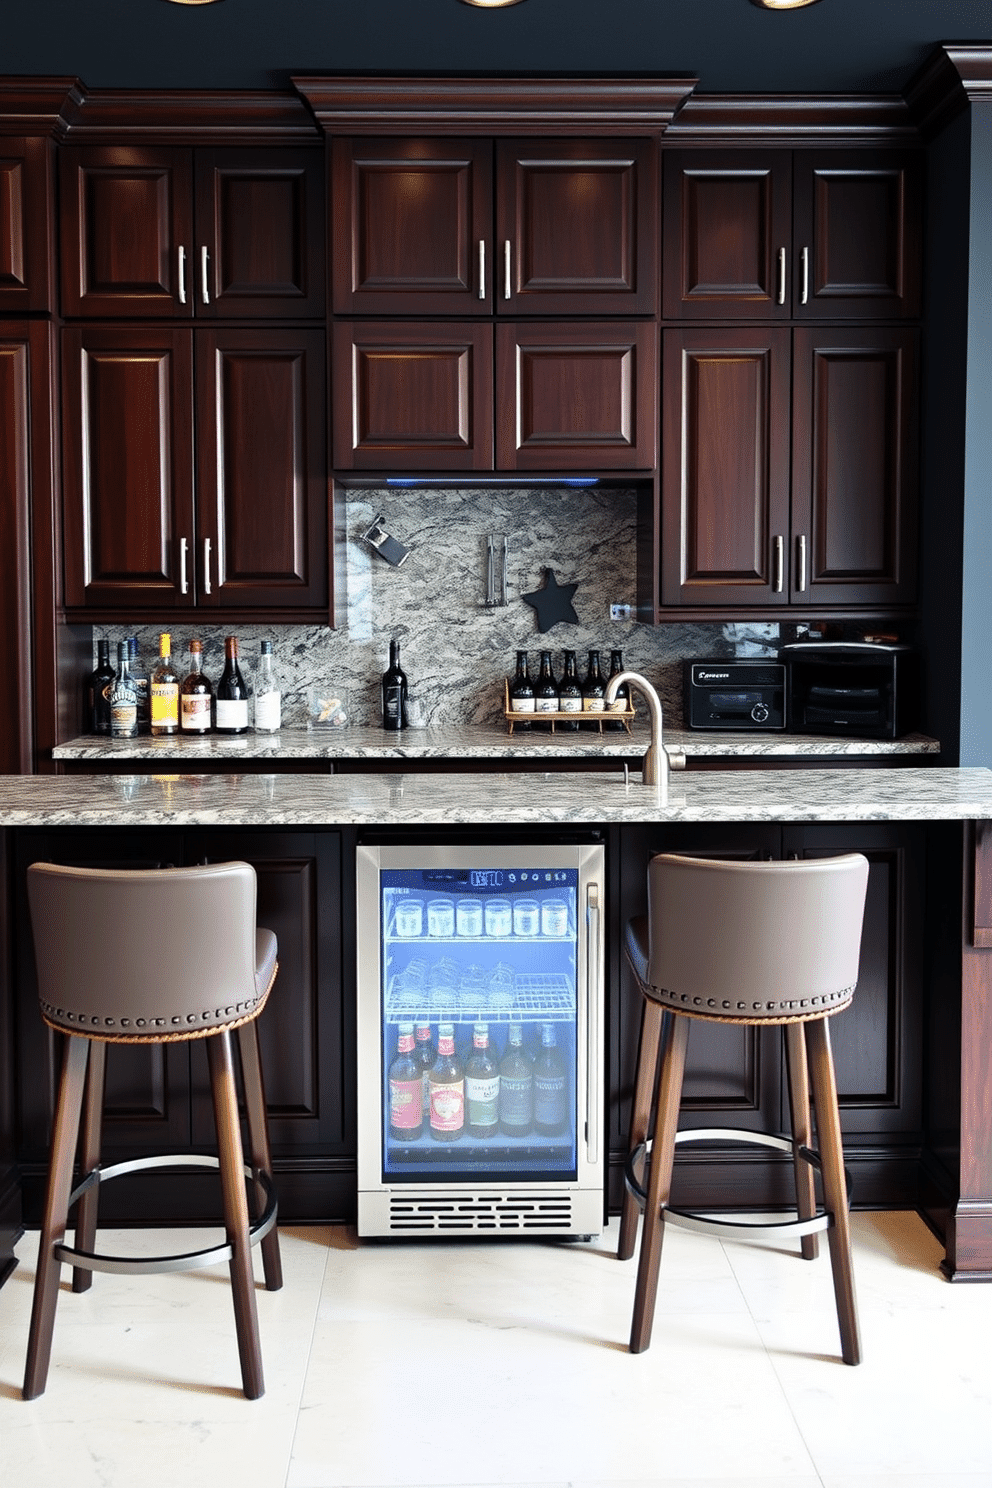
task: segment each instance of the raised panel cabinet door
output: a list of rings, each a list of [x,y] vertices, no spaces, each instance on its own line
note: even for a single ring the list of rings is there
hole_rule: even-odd
[[[505,314],[632,315],[653,313],[657,305],[658,183],[658,149],[651,139],[502,140],[497,146],[497,188],[494,281],[496,310]]]
[[[898,604],[912,602],[916,593],[918,536],[918,339],[916,331],[898,328],[796,329],[794,347],[793,481],[793,601],[806,604]]]
[[[254,331],[216,328],[196,331],[197,445],[198,464],[196,562],[198,606],[326,609],[328,601],[326,409],[325,339],[322,330],[262,328]]]
[[[180,328],[121,325],[113,327],[68,327],[63,332],[63,481],[66,606],[132,611],[153,606],[190,606],[195,595],[192,408],[192,332]]]
[[[62,253],[62,313],[67,317],[155,317],[190,318],[194,309],[193,285],[192,152],[129,146],[67,147],[60,152],[60,185]]]
[[[785,319],[791,314],[791,157],[788,151],[664,151],[664,219],[663,314],[670,319]]]
[[[195,158],[196,186],[196,235],[191,289],[197,317],[290,318],[322,318],[325,304],[324,259],[324,151],[316,149],[234,149],[198,151]]]
[[[493,328],[485,323],[428,324],[336,322],[333,332],[332,375],[335,392],[333,412],[334,466],[340,469],[380,469],[412,472],[442,470],[493,470]]]
[[[503,470],[578,470],[651,469],[655,463],[656,433],[657,340],[654,322],[588,322],[576,324],[560,323],[498,324],[497,329],[497,468]]]
[[[52,227],[54,182],[51,141],[41,138],[0,138],[0,315],[52,310],[54,306],[53,279],[55,252]]]
[[[752,327],[668,330],[663,336],[662,409],[662,601],[664,605],[783,605],[789,597],[790,332],[785,328]]]
[[[922,253],[922,178],[920,157],[908,152],[797,152],[794,163],[794,252],[795,314],[797,318],[889,319],[918,317],[920,310]]]
[[[493,301],[492,222],[492,143],[487,139],[409,138],[334,139],[331,146],[332,236],[332,290],[334,311],[339,314],[417,315],[448,314],[479,315],[491,312]]]

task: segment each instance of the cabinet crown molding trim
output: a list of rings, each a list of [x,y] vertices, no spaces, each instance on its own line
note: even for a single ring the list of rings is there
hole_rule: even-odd
[[[273,142],[283,143],[320,142],[321,136],[308,109],[297,94],[274,91],[126,90],[88,90],[80,86],[73,100],[73,108],[64,110],[61,140],[73,144],[118,144],[122,141],[199,146]]]
[[[552,127],[557,135],[596,133],[600,135],[661,134],[699,81],[691,76],[639,78],[522,78],[506,75],[486,78],[423,77],[393,78],[294,76],[291,80],[327,134],[394,134],[412,130],[433,134],[482,134],[507,136]]]
[[[0,136],[60,136],[64,130],[66,119],[81,103],[84,91],[78,79],[70,76],[0,77]]]
[[[666,141],[684,145],[703,144],[744,145],[762,142],[798,146],[810,144],[876,145],[881,143],[913,143],[917,137],[917,123],[906,100],[898,95],[833,95],[807,96],[783,94],[754,95],[694,93],[684,104],[666,134]]]
[[[935,50],[907,85],[904,96],[912,111],[918,127],[927,138],[934,136],[975,99],[992,96],[992,47],[988,43],[974,44],[949,43]]]

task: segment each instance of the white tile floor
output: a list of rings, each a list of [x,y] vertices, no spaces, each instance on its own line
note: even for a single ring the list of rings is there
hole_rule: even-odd
[[[446,1488],[825,1488],[992,1488],[992,1285],[950,1286],[937,1272],[941,1249],[915,1215],[876,1212],[853,1217],[865,1362],[855,1369],[840,1363],[828,1259],[806,1264],[790,1253],[668,1232],[652,1347],[636,1358],[626,1348],[635,1266],[612,1257],[616,1228],[587,1244],[360,1243],[344,1228],[287,1228],[281,1231],[286,1284],[278,1295],[258,1291],[267,1394],[249,1403],[241,1393],[226,1269],[147,1281],[98,1275],[89,1294],[60,1296],[49,1390],[32,1404],[19,1398],[37,1234],[21,1242],[22,1263],[0,1293],[0,1484],[14,1488]],[[130,1232],[119,1244],[183,1248],[183,1233]]]

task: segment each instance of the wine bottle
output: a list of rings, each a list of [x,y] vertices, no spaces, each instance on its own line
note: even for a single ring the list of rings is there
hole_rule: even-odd
[[[463,1067],[455,1052],[453,1023],[445,1022],[438,1026],[438,1053],[429,1077],[430,1110],[429,1114],[430,1134],[433,1140],[441,1142],[454,1142],[462,1136],[465,1116],[465,1087]]]
[[[588,654],[588,665],[585,677],[581,685],[583,713],[602,713],[604,709],[604,698],[605,687],[600,670],[600,654],[598,650],[591,649]],[[581,726],[587,729],[595,727],[593,723],[585,723]]]
[[[540,667],[539,678],[534,688],[535,710],[536,715],[555,713],[559,710],[559,696],[558,687],[551,665],[551,652],[545,650],[540,653]],[[550,731],[551,723],[536,722],[535,727]]]
[[[110,706],[110,692],[116,673],[109,659],[109,641],[101,638],[98,642],[98,659],[96,668],[86,678],[87,730],[95,734],[108,736],[111,731]]]
[[[559,687],[559,711],[569,713],[582,713],[582,692],[578,681],[576,667],[576,656],[574,650],[564,650],[564,671]],[[570,732],[578,731],[579,721],[569,721],[558,726]]]
[[[534,690],[529,677],[528,664],[528,654],[526,650],[518,650],[515,675],[509,689],[510,709],[513,714],[529,715],[535,713],[535,701]],[[528,729],[532,726],[529,721],[520,721],[514,725],[522,729]]]
[[[172,664],[171,653],[171,634],[163,632],[160,636],[159,649],[159,662],[152,673],[150,681],[150,730],[153,737],[176,735],[179,730],[179,677]]]
[[[128,739],[136,737],[138,732],[137,693],[130,671],[130,653],[128,641],[120,641],[117,647],[118,667],[110,691],[110,703],[111,737],[118,739]]]
[[[523,1030],[521,1024],[510,1024],[507,1047],[500,1065],[499,1110],[499,1128],[504,1135],[512,1137],[525,1137],[531,1132],[533,1120],[533,1065],[523,1046]]]
[[[408,1142],[417,1140],[423,1133],[422,1071],[415,1054],[414,1026],[412,1022],[404,1022],[399,1025],[398,1049],[388,1071],[389,1107],[389,1136],[393,1141]]]
[[[194,735],[205,735],[211,730],[214,698],[212,685],[202,670],[202,644],[198,639],[190,640],[188,670],[180,688],[180,732]]]
[[[466,1128],[469,1135],[478,1138],[492,1138],[497,1134],[499,1119],[498,1104],[500,1081],[499,1068],[489,1049],[488,1024],[478,1021],[473,1028],[473,1048],[465,1066],[465,1086]]]
[[[390,642],[389,665],[381,680],[381,704],[383,728],[390,731],[398,731],[405,727],[405,706],[407,694],[407,679],[400,662],[400,641],[394,637]]]
[[[276,733],[281,728],[281,689],[275,673],[272,642],[264,639],[261,643],[259,668],[254,690],[254,727],[256,732]]]
[[[557,1048],[555,1026],[546,1022],[542,1027],[541,1050],[534,1063],[534,1104],[533,1121],[535,1133],[546,1136],[562,1135],[567,1129],[567,1101],[565,1064]]]
[[[624,684],[618,689],[615,703],[611,706],[618,711],[627,711],[630,706],[630,694],[628,686]],[[610,679],[624,670],[623,655],[621,649],[611,649]],[[624,726],[622,722],[618,720],[607,721],[605,727],[613,731],[622,730]]]
[[[225,638],[225,666],[216,688],[216,729],[219,734],[238,735],[248,733],[248,689],[241,671],[238,658],[238,642],[236,637],[229,636]]]
[[[135,635],[128,638],[129,654],[129,671],[137,698],[137,720],[138,732],[144,734],[150,731],[150,704],[148,671],[141,658],[138,639]]]

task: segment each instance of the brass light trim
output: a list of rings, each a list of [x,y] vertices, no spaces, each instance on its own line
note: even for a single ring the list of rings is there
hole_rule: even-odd
[[[215,3],[217,3],[217,0],[168,0],[168,3],[187,5],[205,5]]]
[[[751,0],[752,5],[769,10],[783,11],[801,8],[817,3],[819,0]]]
[[[521,2],[518,0],[463,0],[463,2],[477,8],[504,8]]]

